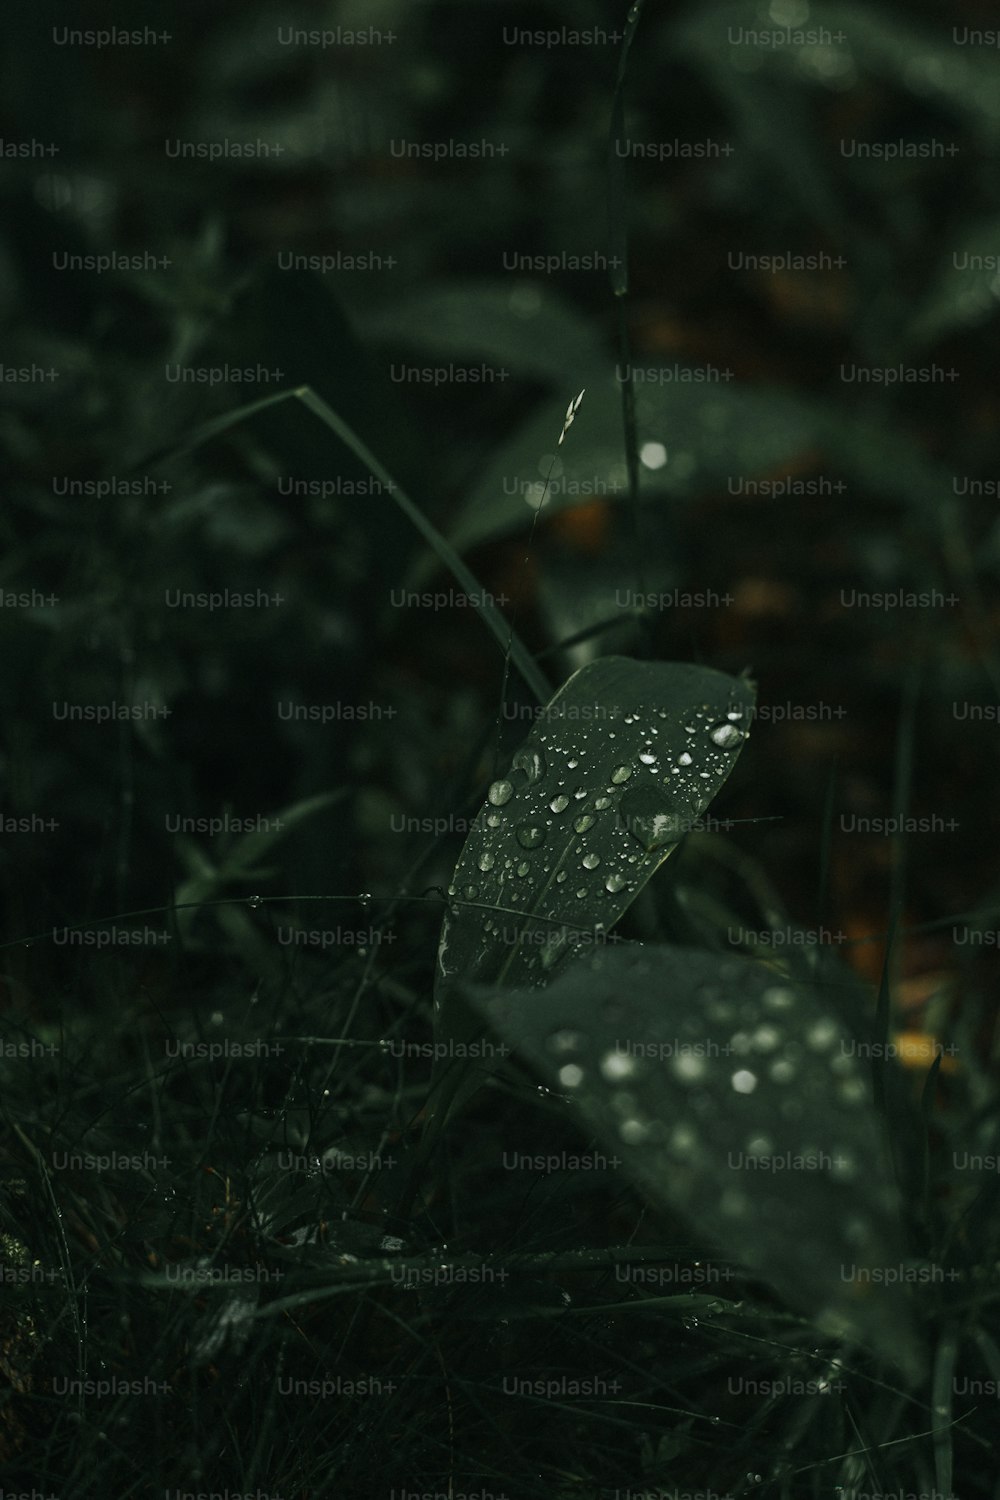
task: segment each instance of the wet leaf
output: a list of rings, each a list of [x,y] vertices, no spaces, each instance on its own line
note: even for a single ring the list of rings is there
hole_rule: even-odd
[[[828,982],[791,984],[758,962],[685,949],[633,944],[576,958],[545,991],[467,984],[465,997],[549,1086],[570,1100],[586,1128],[621,1158],[622,1167],[655,1206],[671,1210],[718,1245],[721,1255],[748,1268],[826,1334],[866,1345],[916,1379],[925,1364],[911,1305],[898,1284],[905,1251],[899,1194],[871,1096],[869,1063],[857,1055],[858,1038]]]
[[[446,1047],[467,1043],[483,1031],[456,991],[456,979],[543,986],[576,945],[602,938],[698,819],[728,777],[747,734],[755,696],[752,682],[689,664],[652,663],[611,656],[590,663],[575,673],[544,709],[506,774],[494,781],[466,841],[448,893],[455,905],[443,922],[435,990],[436,1039]]]

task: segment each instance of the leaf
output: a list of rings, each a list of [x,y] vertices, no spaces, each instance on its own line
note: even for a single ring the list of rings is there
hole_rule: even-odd
[[[661,442],[668,450],[668,463],[654,475],[658,491],[685,498],[723,487],[732,475],[773,471],[779,464],[815,442],[819,408],[812,412],[795,394],[767,387],[751,387],[720,381],[719,373],[705,367],[673,365],[644,360],[634,371],[639,442]],[[449,537],[460,553],[529,524],[538,502],[563,413],[561,400],[542,403],[537,412],[497,453],[480,477]],[[587,398],[574,427],[572,443],[560,450],[542,516],[600,499],[615,500],[627,496],[627,471],[623,452],[620,379],[625,367],[605,364],[581,372],[580,384],[587,387]],[[655,482],[647,469],[647,483]]]
[[[636,371],[637,430],[640,446],[655,442],[667,448],[667,463],[654,473],[640,467],[641,487],[663,501],[726,491],[735,478],[775,478],[787,467],[798,469],[805,454],[876,494],[884,494],[936,524],[942,484],[950,490],[949,472],[931,460],[898,428],[822,398],[809,398],[779,387],[719,381],[711,369],[643,361]],[[541,403],[536,414],[501,447],[483,471],[450,532],[450,544],[462,555],[483,544],[528,528],[539,502],[563,413],[562,397]],[[588,395],[573,428],[573,441],[559,450],[542,518],[601,499],[614,503],[627,496],[627,473],[622,447],[619,366],[580,371]],[[433,570],[426,557],[415,564],[408,582],[416,588]]]
[[[828,1335],[867,1345],[916,1380],[926,1364],[911,1305],[891,1276],[905,1258],[900,1201],[879,1120],[871,1103],[868,1067],[853,1045],[865,1031],[851,1007],[852,976],[844,974],[844,995],[827,969],[818,982],[791,984],[757,962],[689,949],[631,944],[579,957],[542,993],[526,987],[513,991],[471,982],[463,986],[464,996],[552,1089],[569,1098],[583,1125],[619,1157],[626,1172],[656,1207],[671,1210],[718,1245],[721,1255],[748,1268]]]
[[[385,342],[416,347],[437,355],[461,358],[473,355],[523,376],[538,378],[563,387],[579,368],[591,367],[600,356],[601,340],[584,317],[547,288],[514,288],[506,281],[466,281],[454,280],[406,294],[374,312],[362,314],[362,324],[368,335]]]
[[[494,782],[468,836],[449,890],[456,903],[443,922],[435,989],[435,1040],[449,1051],[478,1037],[483,1029],[456,992],[457,979],[542,986],[575,945],[614,925],[726,781],[747,734],[755,694],[752,682],[693,665],[643,662],[609,655],[579,669],[543,710],[506,776]]]
[[[985,322],[995,314],[999,306],[1000,280],[996,246],[1000,240],[1000,220],[993,217],[967,226],[961,237],[960,248],[950,251],[947,260],[938,266],[930,288],[914,318],[910,333],[914,344],[919,347],[937,340],[949,333]]]

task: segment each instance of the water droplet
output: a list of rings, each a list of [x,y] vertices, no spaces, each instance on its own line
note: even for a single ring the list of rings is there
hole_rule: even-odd
[[[477,863],[480,870],[484,872],[488,871],[493,868],[495,861],[495,855],[491,852],[487,851],[480,855]]]
[[[589,828],[593,826],[596,820],[591,814],[584,814],[575,819],[573,825],[575,831],[580,834],[585,833]]]
[[[569,803],[569,797],[565,795],[561,794],[552,799],[549,805],[552,813],[560,813],[565,810]]]
[[[629,780],[633,773],[633,768],[623,764],[616,767],[611,774],[611,782],[617,786]]]
[[[579,800],[587,796],[587,791],[585,787],[577,787],[573,793],[574,799]]]
[[[513,770],[522,773],[526,779],[526,784],[530,786],[536,784],[544,777],[546,769],[545,757],[539,749],[524,748],[515,754],[512,764]]]
[[[688,1330],[693,1330],[698,1328],[698,1318],[692,1315],[684,1315],[681,1320],[684,1328]]]
[[[492,783],[487,792],[488,801],[494,806],[503,806],[510,800],[514,792],[513,784],[508,780],[499,780]]]
[[[473,884],[469,884],[464,887],[463,895],[468,899],[471,900],[475,900],[479,893],[479,889],[477,885]]]
[[[688,766],[692,764],[694,758],[687,752],[682,752],[677,758],[677,764],[684,766]]]
[[[665,791],[652,785],[630,787],[623,795],[619,805],[619,814],[629,832],[647,853],[678,842],[682,832],[682,816]]]
[[[613,894],[619,892],[625,887],[626,881],[625,877],[619,873],[613,873],[608,875],[605,882],[605,887],[608,892]]]
[[[258,895],[254,895],[248,898],[248,905],[253,909],[259,908],[263,902],[263,898]],[[363,898],[359,898],[360,901]]]
[[[568,768],[575,769],[579,763],[578,757],[573,756],[568,759],[567,764]]]
[[[639,1066],[634,1056],[616,1051],[609,1051],[602,1059],[600,1063],[600,1069],[604,1077],[615,1082],[632,1077],[638,1073]]]
[[[572,1052],[581,1050],[586,1045],[586,1038],[582,1033],[569,1029],[561,1029],[549,1035],[546,1043],[547,1049],[555,1053],[564,1052]]]
[[[806,1034],[806,1043],[813,1050],[824,1050],[833,1045],[838,1035],[838,1029],[836,1024],[831,1018],[823,1018],[813,1023],[809,1028]]]
[[[559,871],[556,877],[556,882],[560,884],[564,882],[567,878],[567,871],[564,869]]]
[[[745,736],[744,732],[737,728],[735,724],[727,722],[714,725],[709,731],[709,736],[714,743],[724,749],[731,750],[741,743]]]
[[[498,813],[491,813],[486,817],[486,822],[489,827],[495,828],[501,825],[502,819]]]
[[[670,1060],[673,1072],[684,1082],[693,1082],[703,1077],[706,1070],[706,1063],[704,1057],[695,1053],[675,1053]]]
[[[597,811],[602,811],[608,808],[611,804],[611,798],[602,794],[595,799],[594,806]]]
[[[569,948],[566,932],[558,932],[549,936],[546,943],[541,952],[541,964],[543,969],[550,970],[557,962],[568,954]]]
[[[560,1068],[558,1075],[560,1083],[565,1087],[577,1087],[582,1082],[584,1075],[583,1069],[575,1064],[568,1064]]]
[[[596,853],[592,852],[585,855],[581,861],[585,869],[594,869],[600,864],[600,856]]]
[[[530,862],[526,861],[521,861],[517,867],[517,874],[520,878],[524,878],[529,874],[531,867]]]
[[[575,894],[577,899],[583,899],[587,896],[587,891],[585,887],[583,888],[578,888]]]
[[[535,823],[526,823],[519,826],[516,832],[517,840],[521,846],[527,849],[535,849],[545,842],[546,830],[542,825]]]

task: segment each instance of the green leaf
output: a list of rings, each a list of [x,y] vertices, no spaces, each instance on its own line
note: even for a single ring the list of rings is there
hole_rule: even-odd
[[[735,478],[780,478],[783,466],[799,470],[804,455],[872,492],[892,498],[936,528],[942,489],[951,490],[949,471],[929,459],[904,432],[886,422],[820,398],[809,398],[779,387],[717,381],[709,368],[642,362],[636,387],[638,443],[660,443],[667,449],[667,464],[654,472],[640,467],[642,488],[663,499],[690,499],[726,489]],[[542,518],[601,499],[615,502],[628,496],[627,471],[622,449],[619,368],[603,366],[580,373],[588,395],[573,430],[573,443],[557,450],[552,436],[562,419],[561,398],[548,401],[498,451],[483,471],[450,532],[450,543],[459,554],[529,527],[540,499],[551,456],[557,456]],[[418,587],[432,570],[426,558],[412,569],[408,586]]]
[[[752,682],[693,665],[643,662],[609,655],[580,668],[542,711],[506,775],[494,782],[467,839],[448,892],[456,904],[443,922],[435,989],[435,1031],[440,1053],[477,1038],[483,1029],[457,992],[456,981],[474,980],[543,986],[576,945],[611,927],[703,813],[728,776],[748,732],[755,694]],[[473,1068],[468,1090],[478,1082]]]
[[[935,341],[952,332],[980,324],[994,316],[1000,306],[1000,279],[998,275],[997,246],[1000,241],[1000,220],[992,217],[966,227],[961,234],[961,247],[949,252],[947,260],[938,266],[928,293],[916,314],[910,332],[914,344],[919,347]]]
[[[844,997],[827,968],[812,982],[789,983],[758,962],[689,949],[632,944],[579,957],[543,992],[471,983],[462,986],[467,999],[551,1089],[566,1097],[582,1126],[610,1149],[652,1204],[674,1212],[812,1320],[823,1334],[868,1346],[915,1381],[926,1365],[912,1307],[901,1287],[888,1279],[905,1258],[900,1197],[870,1092],[867,1067],[853,1044],[865,1028],[849,1022],[852,976],[844,974]]]
[[[452,281],[411,292],[360,317],[366,332],[376,339],[415,347],[437,355],[458,358],[476,356],[524,376],[535,377],[562,387],[573,383],[578,369],[591,367],[600,356],[601,340],[586,319],[549,289],[513,289],[507,281]]]

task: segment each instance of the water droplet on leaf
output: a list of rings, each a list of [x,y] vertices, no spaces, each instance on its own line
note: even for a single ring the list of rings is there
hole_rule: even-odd
[[[517,828],[516,835],[519,844],[526,849],[534,849],[545,843],[546,831],[542,825],[534,823],[526,823]]]
[[[624,793],[619,804],[619,813],[629,832],[647,853],[678,842],[682,832],[682,816],[665,791],[655,786],[634,786]]]

